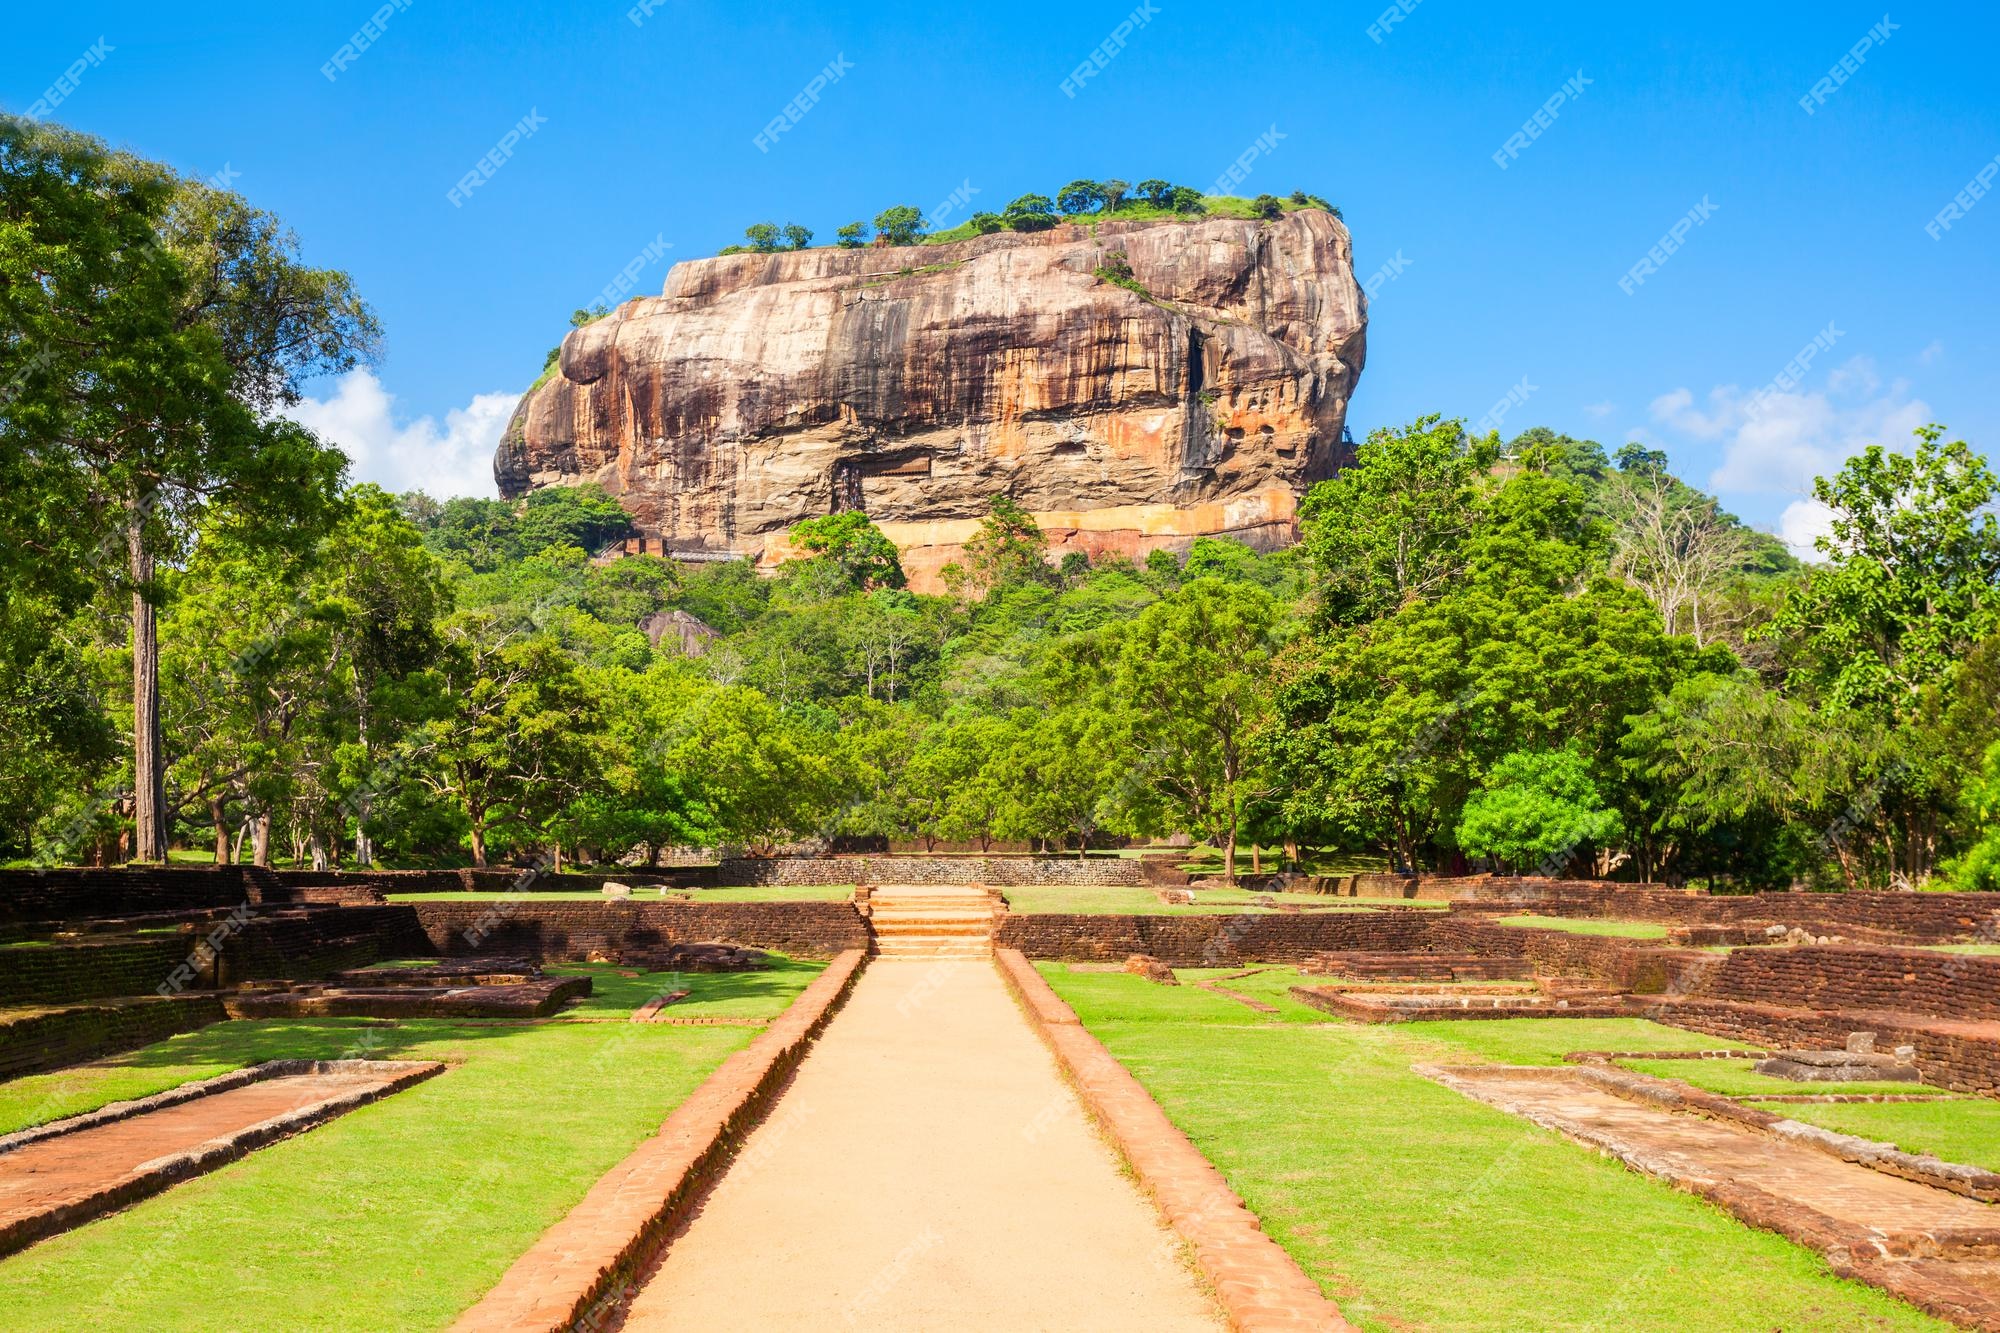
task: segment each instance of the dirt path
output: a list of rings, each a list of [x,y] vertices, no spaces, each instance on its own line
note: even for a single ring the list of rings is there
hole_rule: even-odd
[[[631,1303],[627,1331],[806,1328],[1215,1331],[1221,1325],[1152,1207],[1122,1174],[989,962],[877,960],[725,1178]]]

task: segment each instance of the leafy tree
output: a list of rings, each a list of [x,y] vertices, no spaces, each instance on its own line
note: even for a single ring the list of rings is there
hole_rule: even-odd
[[[1512,752],[1495,764],[1466,803],[1457,830],[1458,844],[1471,854],[1489,856],[1515,869],[1537,863],[1546,874],[1574,861],[1584,848],[1603,845],[1618,836],[1622,826],[1618,813],[1605,807],[1584,759],[1568,749]]]
[[[1285,626],[1281,607],[1269,594],[1253,586],[1199,578],[1146,609],[1119,638],[1115,669],[1117,696],[1126,704],[1131,743],[1144,751],[1132,769],[1129,823],[1147,832],[1178,827],[1224,844],[1224,876],[1234,879],[1237,840],[1246,809],[1269,782],[1253,742],[1269,703],[1264,681]]]
[[[163,860],[166,850],[165,760],[159,731],[158,560],[178,555],[202,515],[210,510],[272,545],[307,546],[326,528],[345,459],[275,412],[298,398],[305,380],[346,370],[373,353],[377,327],[344,274],[303,265],[295,237],[275,218],[240,199],[77,134],[8,117],[0,119],[0,209],[10,241],[0,253],[0,291],[7,292],[10,358],[28,360],[4,430],[21,454],[6,466],[40,498],[68,505],[66,554],[78,555],[78,539],[97,545],[82,567],[109,575],[105,556],[123,547],[122,585],[131,598],[135,849],[140,859]],[[30,538],[56,514],[24,504]]]
[[[1266,193],[1255,197],[1252,202],[1253,211],[1258,218],[1266,220],[1276,220],[1282,217],[1284,210],[1281,202],[1277,196]]]
[[[1046,561],[1047,541],[1034,517],[1005,494],[993,496],[988,516],[982,520],[978,533],[964,546],[970,578],[976,586],[988,592],[1018,585],[1047,582],[1052,572]]]
[[[1353,464],[1311,490],[1301,508],[1302,545],[1320,577],[1320,611],[1329,624],[1356,624],[1385,616],[1417,599],[1437,595],[1462,573],[1490,453],[1468,443],[1460,422],[1430,415],[1407,427],[1379,428],[1360,446]]]
[[[1185,215],[1199,214],[1206,211],[1205,196],[1198,190],[1191,187],[1174,186],[1165,201],[1165,205],[1171,207],[1175,212]]]
[[[487,866],[490,839],[499,834],[522,846],[550,841],[565,810],[594,787],[603,763],[601,707],[569,658],[550,640],[538,637],[508,642],[489,639],[476,621],[462,621],[452,628],[438,665],[448,694],[458,705],[447,715],[426,723],[413,745],[423,760],[418,779],[464,814],[473,866]]]
[[[1981,831],[1978,840],[1959,858],[1946,868],[1957,888],[1967,891],[1993,892],[2000,889],[2000,742],[1986,751],[1981,769],[1967,784],[1964,796],[1965,807]]]
[[[780,232],[777,224],[769,222],[760,222],[747,226],[744,233],[749,249],[758,253],[768,253],[776,251],[779,245]]]
[[[1114,178],[1098,183],[1103,197],[1103,208],[1106,213],[1115,213],[1132,189],[1128,182]]]
[[[1056,206],[1065,215],[1073,216],[1095,212],[1106,205],[1105,189],[1096,182],[1084,179],[1079,179],[1071,182],[1060,190],[1056,198]]]
[[[783,230],[786,248],[796,251],[806,249],[812,240],[813,232],[804,226],[794,223],[787,223]]]
[[[867,224],[861,221],[854,221],[839,227],[836,232],[837,243],[840,248],[859,248],[865,244],[868,229]]]
[[[1054,206],[1046,196],[1031,193],[1020,196],[1007,205],[1003,215],[1006,222],[1015,230],[1027,232],[1044,230],[1055,225],[1058,220],[1053,210]]]
[[[1834,708],[1860,710],[1879,717],[1908,719],[1925,684],[1947,680],[1972,645],[2000,627],[2000,520],[1993,511],[1999,485],[1989,464],[1962,441],[1945,442],[1943,427],[1920,427],[1916,452],[1907,456],[1872,446],[1847,461],[1835,477],[1816,480],[1814,497],[1832,511],[1831,531],[1817,543],[1827,562],[1809,568],[1765,631],[1797,644],[1790,683],[1825,697]]]
[[[1175,188],[1170,182],[1156,178],[1143,180],[1135,189],[1135,194],[1146,203],[1159,207],[1166,207]]]
[[[924,220],[919,210],[912,206],[903,205],[889,208],[878,214],[874,222],[878,238],[892,245],[908,245],[915,244],[924,230]]]
[[[557,545],[575,546],[587,552],[597,552],[634,534],[632,520],[621,504],[594,482],[575,485],[537,488],[529,493],[522,505],[518,525],[519,550],[524,557]]]
[[[999,215],[985,211],[973,213],[968,222],[977,234],[990,234],[1005,229],[1008,223]]]
[[[790,538],[794,546],[826,559],[839,569],[849,587],[861,590],[904,587],[905,579],[897,548],[863,512],[851,510],[802,521],[791,528]]]

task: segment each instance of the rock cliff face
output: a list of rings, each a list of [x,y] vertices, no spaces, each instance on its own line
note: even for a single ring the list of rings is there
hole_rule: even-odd
[[[1341,464],[1344,412],[1365,357],[1365,313],[1345,228],[1327,212],[1301,209],[1277,221],[1117,222],[984,236],[953,245],[732,255],[676,265],[661,296],[634,300],[565,338],[557,373],[524,397],[495,457],[496,480],[508,497],[539,486],[598,481],[628,507],[651,549],[751,554],[767,565],[786,558],[785,530],[804,517],[861,508],[901,547],[914,587],[933,587],[938,567],[959,555],[995,493],[1006,492],[1041,521],[1054,550],[1136,556],[1211,533],[1269,547],[1293,538],[1298,495]],[[1122,255],[1143,294],[1094,275]]]

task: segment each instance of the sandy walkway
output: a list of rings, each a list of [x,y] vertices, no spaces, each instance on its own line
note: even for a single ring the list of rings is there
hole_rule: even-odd
[[[635,1298],[624,1327],[631,1331],[800,1328],[1210,1331],[1222,1327],[1151,1206],[1124,1177],[989,963],[877,960],[707,1203]]]

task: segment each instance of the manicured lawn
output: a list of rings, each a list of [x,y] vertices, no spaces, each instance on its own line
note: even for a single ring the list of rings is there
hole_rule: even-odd
[[[1832,1083],[1797,1082],[1754,1072],[1754,1061],[1745,1060],[1620,1061],[1621,1065],[1636,1072],[1663,1078],[1677,1078],[1703,1089],[1727,1096],[1743,1096],[1761,1093],[1787,1095],[1819,1093],[1871,1093],[1914,1094],[1935,1093],[1942,1097],[1951,1097],[1950,1093],[1917,1083],[1880,1082]],[[1729,1043],[1718,1043],[1716,1048]]]
[[[1833,1277],[1816,1255],[1532,1125],[1434,1084],[1411,1071],[1413,1061],[1483,1055],[1523,1061],[1578,1047],[1661,1048],[1671,1030],[1637,1020],[1505,1020],[1382,1026],[1274,1021],[1189,986],[1167,989],[1124,974],[1078,974],[1050,964],[1049,979],[1243,1195],[1271,1234],[1339,1301],[1348,1318],[1371,1330],[1776,1330],[1939,1329],[1945,1326],[1874,1290]],[[1716,1038],[1682,1033],[1689,1045],[1716,1045]]]
[[[1398,1025],[1405,1033],[1449,1048],[1448,1059],[1523,1065],[1552,1065],[1564,1063],[1564,1054],[1576,1051],[1631,1050],[1708,1050],[1741,1048],[1742,1043],[1635,1018],[1558,1019],[1549,1018],[1427,1021]]]
[[[1754,1103],[1763,1109],[1824,1128],[1893,1144],[1905,1151],[1930,1154],[1948,1160],[2000,1172],[2000,1102],[1982,1097],[1919,1103],[1858,1104],[1814,1104]]]
[[[1936,951],[1970,955],[2000,955],[2000,943],[1967,943],[1925,946]]]
[[[357,1056],[447,1059],[455,1067],[425,1083],[0,1262],[0,1324],[10,1330],[305,1329],[437,1329],[478,1298],[534,1239],[578,1200],[596,1178],[655,1130],[675,1105],[757,1029],[745,1027],[682,1027],[591,1021],[588,1015],[536,1023],[343,1020],[250,1021],[219,1024],[102,1063],[0,1085],[0,1127],[12,1128],[271,1058]],[[769,1009],[784,989],[801,990],[818,968],[797,963],[761,976],[765,994],[744,994],[741,974],[685,978],[707,1005]],[[601,1000],[605,1014],[628,997],[622,990]]]
[[[593,994],[565,1011],[567,1016],[623,1020],[634,1010],[656,996],[678,990],[689,990],[690,996],[671,1005],[666,1012],[673,1017],[775,1018],[826,964],[792,959],[773,954],[773,968],[759,972],[699,974],[668,972],[645,972],[629,977],[620,974],[631,970],[603,964],[550,965],[547,972],[562,975],[587,975],[593,978]]]
[[[1509,926],[1554,929],[1584,935],[1640,939],[1662,939],[1668,935],[1667,926],[1654,923],[1616,920],[1550,917],[1531,914],[1500,918],[1498,924]]]
[[[631,901],[672,900],[671,895],[692,893],[696,902],[768,902],[845,901],[852,898],[854,885],[755,886],[691,889],[667,888],[663,894],[656,886],[634,885]],[[488,891],[392,893],[386,896],[390,902],[515,900],[522,901],[611,901],[600,891],[565,891],[514,893]]]

